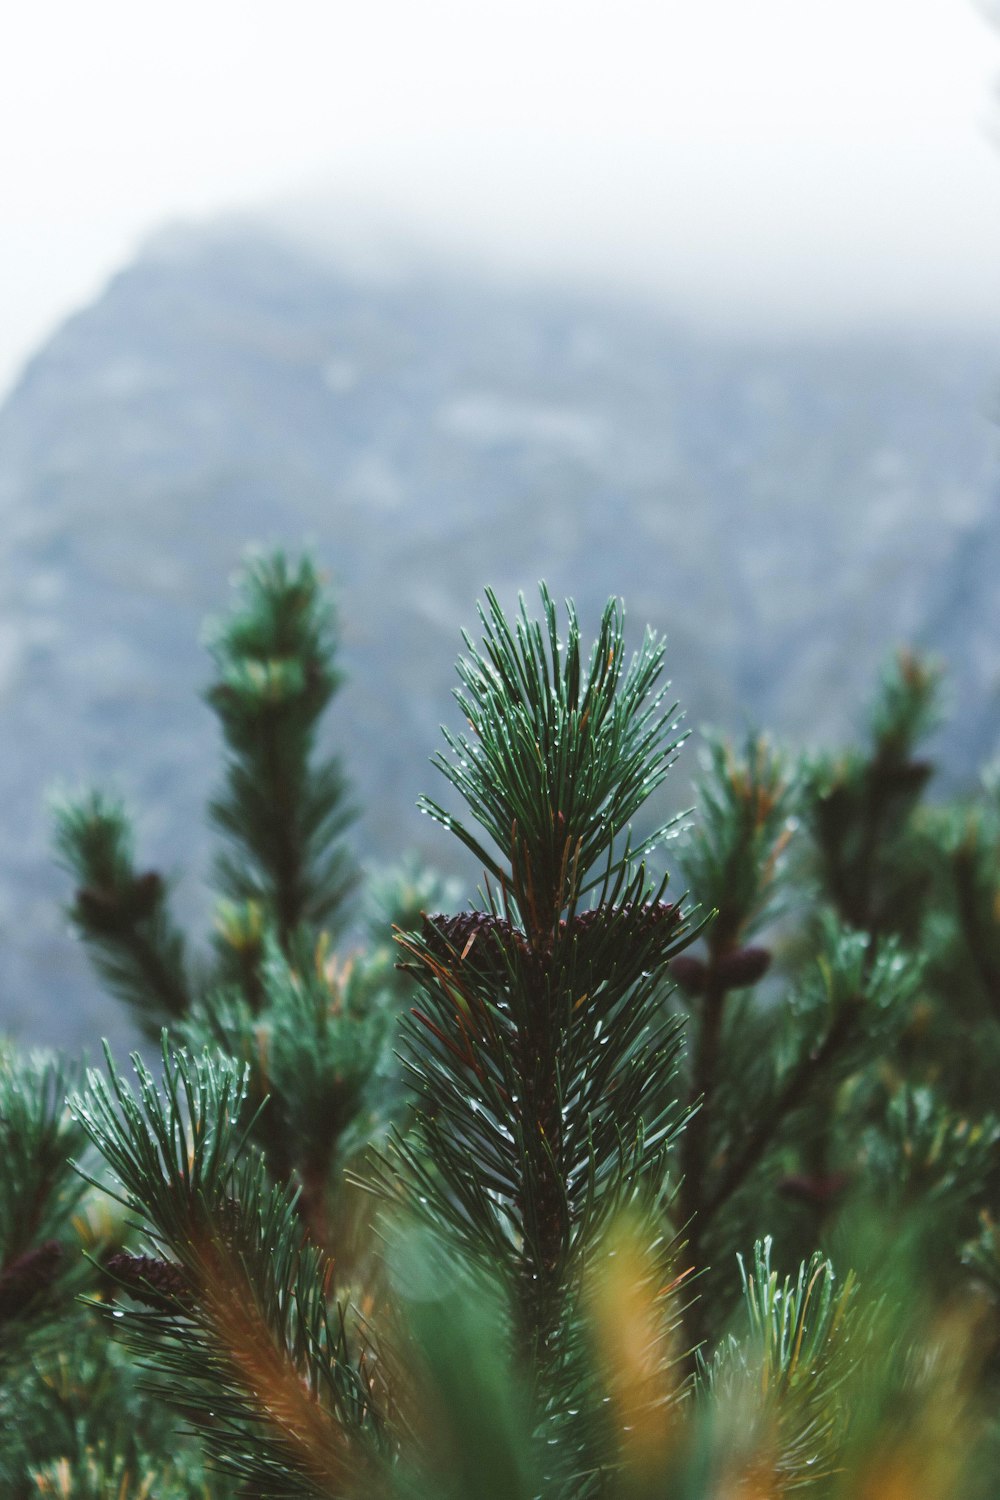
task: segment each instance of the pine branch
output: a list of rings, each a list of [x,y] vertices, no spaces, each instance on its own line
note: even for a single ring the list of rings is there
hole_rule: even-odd
[[[729,1336],[702,1374],[703,1388],[711,1393],[717,1408],[742,1410],[744,1429],[739,1435],[743,1472],[726,1476],[735,1494],[742,1483],[755,1492],[779,1496],[805,1485],[820,1483],[836,1472],[839,1445],[843,1442],[847,1416],[837,1396],[863,1352],[863,1337],[859,1327],[856,1278],[849,1274],[840,1286],[831,1262],[817,1253],[792,1276],[781,1280],[771,1266],[772,1241],[769,1237],[755,1245],[752,1270],[748,1271],[739,1256],[748,1337]]]
[[[77,882],[76,897],[68,915],[108,987],[129,1005],[147,1034],[157,1036],[162,1023],[176,1021],[190,1010],[193,996],[186,968],[184,939],[170,918],[166,886],[156,871],[137,872],[132,829],[121,803],[96,791],[76,797],[64,797],[55,804],[56,846],[62,863]]]
[[[626,667],[623,609],[613,600],[606,607],[588,668],[582,667],[579,626],[570,603],[565,648],[559,638],[555,604],[542,586],[544,625],[528,619],[523,600],[515,627],[508,624],[495,596],[487,590],[488,609],[480,612],[485,636],[482,654],[465,635],[467,654],[457,666],[462,685],[455,695],[476,739],[443,731],[453,756],[437,755],[433,762],[454,786],[498,852],[498,859],[464,826],[425,797],[420,805],[470,847],[480,865],[502,884],[534,940],[543,939],[561,912],[598,887],[606,901],[608,887],[664,835],[662,828],[638,846],[615,846],[632,817],[665,779],[682,740],[673,707],[665,707],[669,684],[659,687],[665,646],[648,633],[641,650]]]
[[[530,621],[523,606],[513,627],[488,594],[481,653],[467,639],[458,698],[476,739],[446,734],[452,756],[435,762],[464,798],[486,841],[431,802],[423,805],[471,849],[494,880],[482,911],[426,919],[422,932],[400,938],[422,1000],[404,1024],[406,1070],[419,1102],[418,1127],[376,1162],[374,1187],[389,1198],[402,1194],[418,1217],[449,1234],[476,1263],[499,1270],[513,1299],[521,1354],[543,1402],[562,1402],[557,1371],[566,1353],[583,1260],[604,1225],[628,1203],[643,1204],[648,1226],[663,1209],[666,1153],[685,1122],[671,1086],[679,1052],[679,1023],[663,1009],[667,961],[691,941],[691,924],[635,859],[627,822],[664,777],[680,743],[661,677],[663,648],[650,634],[628,665],[620,606],[608,604],[588,666],[582,664],[578,623],[570,605],[565,643],[559,639],[555,606],[542,588],[543,623]]]
[[[706,932],[706,957],[702,960],[685,955],[671,966],[688,999],[693,1040],[689,1101],[696,1108],[681,1144],[681,1216],[687,1231],[689,1252],[695,1265],[704,1268],[708,1219],[710,1138],[716,1126],[716,1091],[728,1081],[724,1051],[727,1007],[731,994],[758,983],[771,963],[769,949],[747,945],[747,939],[778,913],[784,894],[785,854],[794,826],[791,816],[795,789],[782,755],[762,736],[748,736],[741,755],[737,755],[721,740],[709,741],[707,767],[697,786],[700,815],[681,854],[683,876],[704,903],[715,911]],[[692,1342],[698,1344],[706,1337],[701,1308],[694,1307],[691,1319]]]
[[[915,753],[939,718],[940,667],[903,651],[884,672],[870,716],[870,752],[816,758],[806,766],[804,807],[813,832],[819,859],[819,873],[843,921],[878,938],[884,932],[899,932],[901,915],[913,902],[912,884],[925,884],[923,872],[900,854],[911,816],[933,773],[933,764]]]
[[[340,1496],[355,1489],[376,1456],[378,1424],[371,1376],[350,1354],[343,1319],[331,1315],[325,1298],[333,1266],[314,1248],[303,1243],[290,1191],[268,1187],[260,1158],[244,1151],[251,1123],[241,1122],[247,1073],[233,1062],[171,1051],[163,1037],[163,1092],[137,1055],[138,1097],[122,1082],[108,1053],[109,1080],[91,1070],[87,1093],[73,1102],[78,1120],[113,1172],[122,1203],[145,1221],[158,1268],[154,1276],[147,1264],[130,1275],[147,1306],[122,1320],[130,1339],[156,1372],[166,1398],[204,1426],[206,1443],[217,1461],[240,1480],[247,1496]]]
[[[214,627],[209,638],[218,678],[206,695],[221,723],[227,750],[227,784],[210,809],[213,821],[233,848],[218,861],[218,876],[224,893],[240,901],[258,901],[265,907],[286,952],[300,924],[335,926],[340,920],[357,875],[340,838],[354,816],[345,803],[346,782],[335,758],[313,761],[318,721],[339,686],[331,612],[312,562],[306,557],[295,568],[281,553],[250,558],[238,580],[239,602],[229,617]]]

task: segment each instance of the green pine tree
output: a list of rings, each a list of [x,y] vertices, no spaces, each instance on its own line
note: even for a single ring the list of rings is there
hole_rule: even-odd
[[[62,805],[57,838],[77,884],[72,916],[100,971],[162,1048],[157,1071],[137,1056],[133,1089],[108,1053],[106,1074],[5,1054],[0,1069],[0,1417],[0,1478],[10,1495],[120,1500],[315,1497],[458,1500],[763,1500],[804,1490],[823,1500],[992,1498],[997,1467],[1000,1127],[992,1112],[1000,1032],[993,978],[1000,951],[999,806],[994,778],[962,801],[936,805],[923,738],[934,723],[937,670],[905,655],[885,674],[862,748],[799,760],[754,735],[739,749],[711,740],[691,830],[629,831],[671,768],[682,738],[663,677],[664,645],[649,634],[629,656],[621,606],[611,602],[587,651],[572,607],[506,616],[491,593],[458,667],[464,728],[435,760],[465,812],[424,807],[471,855],[479,891],[463,910],[425,873],[408,868],[381,882],[380,903],[398,922],[398,969],[387,958],[385,914],[363,954],[345,949],[347,806],[340,767],[318,756],[319,722],[338,685],[332,620],[312,564],[251,559],[233,612],[211,635],[226,773],[211,815],[221,834],[215,939],[199,948],[172,921],[167,882],[137,864],[130,821],[114,801],[94,792]],[[667,849],[690,896],[668,900]]]

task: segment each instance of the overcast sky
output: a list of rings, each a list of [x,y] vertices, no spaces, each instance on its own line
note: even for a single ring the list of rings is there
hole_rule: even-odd
[[[495,259],[501,266],[598,277],[714,319],[778,319],[783,325],[920,316],[992,324],[1000,320],[1000,151],[994,86],[1000,70],[1000,38],[969,0],[402,0],[28,0],[7,6],[0,32],[0,387],[67,313],[90,299],[151,231],[166,221],[289,199],[360,205],[420,240]]]

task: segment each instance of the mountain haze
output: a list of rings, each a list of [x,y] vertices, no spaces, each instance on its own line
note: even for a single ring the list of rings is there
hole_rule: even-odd
[[[201,811],[217,764],[212,719],[196,695],[208,676],[199,634],[204,614],[225,607],[226,582],[246,541],[313,545],[337,586],[348,681],[331,714],[330,739],[342,748],[364,813],[356,838],[366,857],[385,861],[416,845],[433,861],[450,857],[449,844],[413,811],[419,790],[441,791],[426,763],[451,708],[454,657],[487,583],[509,604],[544,576],[557,596],[573,595],[586,629],[610,593],[625,597],[634,640],[647,622],[668,634],[671,678],[693,728],[708,720],[739,731],[747,715],[800,744],[847,734],[881,659],[900,640],[937,649],[950,661],[956,721],[940,746],[957,776],[969,774],[1000,740],[1000,526],[997,451],[991,417],[1000,353],[989,339],[929,330],[778,341],[705,335],[644,307],[540,287],[499,286],[439,270],[367,279],[246,223],[165,233],[38,354],[0,413],[0,500],[7,542],[0,563],[0,807],[0,1026],[74,1047],[123,1026],[62,930],[43,799],[53,782],[114,782],[139,809],[143,862],[203,875],[209,858]],[[183,912],[206,916],[196,877],[178,891]]]

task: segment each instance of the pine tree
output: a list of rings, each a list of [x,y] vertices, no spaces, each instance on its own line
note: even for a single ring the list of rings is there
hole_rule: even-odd
[[[711,740],[691,830],[670,823],[639,839],[629,826],[662,785],[683,739],[663,680],[664,644],[648,634],[629,658],[621,605],[610,602],[588,653],[571,605],[563,621],[543,587],[539,620],[485,597],[480,645],[466,636],[457,700],[466,723],[435,760],[466,812],[424,807],[472,856],[480,891],[464,910],[413,869],[384,881],[380,898],[399,923],[396,971],[379,935],[366,955],[343,952],[345,791],[337,764],[316,759],[318,724],[337,684],[331,621],[311,563],[251,561],[234,614],[211,637],[227,776],[211,813],[223,836],[215,944],[202,955],[171,920],[167,882],[137,865],[130,823],[117,803],[96,792],[63,806],[59,846],[78,883],[73,917],[102,974],[161,1043],[159,1071],[137,1056],[134,1090],[111,1058],[86,1079],[50,1061],[5,1059],[0,1074],[4,1225],[0,1266],[0,1412],[0,1474],[10,1494],[164,1500],[266,1497],[721,1500],[810,1492],[822,1500],[919,1493],[923,1500],[992,1497],[998,1455],[997,1342],[986,1311],[1000,1305],[1000,1125],[990,1113],[1000,1030],[991,981],[1000,946],[996,782],[960,804],[930,804],[933,767],[920,742],[933,723],[937,671],[906,655],[886,672],[862,749],[796,761],[756,734],[738,749]],[[667,848],[691,896],[668,900]]]

